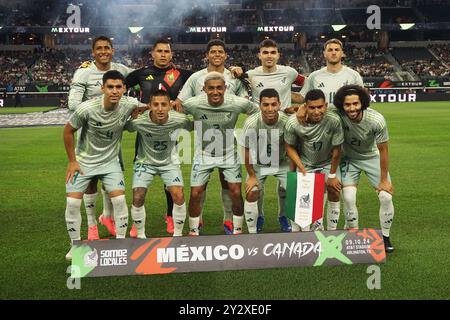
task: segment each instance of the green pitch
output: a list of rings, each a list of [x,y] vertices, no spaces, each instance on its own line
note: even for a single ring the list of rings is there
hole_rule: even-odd
[[[276,269],[104,278],[87,278],[81,280],[81,290],[70,290],[66,287],[68,263],[63,259],[70,245],[64,220],[65,202],[64,178],[67,162],[62,139],[62,127],[18,129],[0,129],[0,155],[2,167],[0,174],[0,232],[1,238],[0,255],[2,259],[0,266],[1,299],[262,299],[448,299],[450,292],[449,216],[450,200],[448,185],[450,166],[450,103],[436,103],[378,104],[372,106],[384,114],[388,122],[390,137],[390,172],[393,178],[395,214],[391,237],[396,250],[381,267],[381,290],[369,290],[366,285],[369,276],[366,272],[368,265]],[[147,236],[167,236],[163,219],[165,211],[165,200],[160,179],[156,179],[146,199],[147,221]],[[217,174],[214,174],[208,189],[205,219],[207,234],[222,234],[222,212]],[[377,196],[364,177],[359,188],[358,201],[361,227],[379,227]],[[279,228],[276,218],[277,202],[274,179],[269,179],[265,195],[266,232],[278,232]],[[131,205],[131,182],[134,135],[125,134],[123,151],[126,163],[127,201]],[[86,239],[86,220],[83,208],[83,222],[82,237]],[[184,166],[184,181],[189,182],[189,166]],[[99,225],[101,236],[106,236],[106,230]],[[344,224],[341,212],[340,227]],[[98,208],[102,205],[99,197]]]
[[[56,108],[54,107],[3,107],[5,108],[0,108],[0,114],[19,114],[37,112],[48,111]]]

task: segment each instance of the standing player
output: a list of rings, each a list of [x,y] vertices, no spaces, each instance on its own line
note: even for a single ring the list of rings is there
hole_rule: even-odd
[[[246,119],[243,127],[243,131],[240,142],[244,149],[244,153],[245,165],[247,170],[246,193],[246,199],[244,203],[244,213],[249,233],[257,233],[257,228],[258,206],[259,192],[268,176],[273,176],[277,178],[282,189],[285,191],[287,182],[287,172],[289,171],[290,163],[286,155],[284,144],[284,127],[289,118],[284,112],[279,112],[281,104],[279,96],[275,89],[266,88],[261,93],[259,98],[260,104],[260,112],[252,115]]]
[[[364,88],[354,85],[350,85],[340,88],[334,98],[334,103],[343,122],[345,139],[344,145],[344,155],[341,165],[343,192],[346,214],[346,227],[351,228],[358,228],[358,213],[356,205],[356,194],[361,172],[365,172],[372,186],[376,190],[380,203],[379,215],[386,252],[393,252],[394,248],[390,242],[390,230],[394,215],[394,208],[392,200],[393,188],[389,173],[388,132],[386,122],[382,115],[369,107],[370,103],[370,97]]]
[[[221,73],[225,77],[227,94],[232,94],[243,97],[248,95],[247,91],[241,81],[233,77],[231,72],[225,68],[225,63],[227,56],[225,44],[222,40],[214,39],[207,44],[206,57],[208,61],[208,67],[196,72],[188,79],[175,102],[175,108],[179,110],[182,102],[190,98],[204,93],[203,89],[204,85],[204,81],[209,72],[213,72],[213,71]],[[231,203],[230,191],[228,189],[228,184],[225,180],[222,172],[219,169],[219,175],[222,187],[221,193],[224,213],[224,230],[226,234],[233,234],[233,229],[232,223],[233,213]],[[203,209],[206,196],[206,190],[201,205]]]
[[[111,200],[116,224],[116,238],[125,238],[128,220],[128,210],[124,192],[125,188],[123,174],[119,161],[119,153],[123,129],[127,119],[139,103],[136,99],[121,96],[126,90],[123,75],[118,71],[112,70],[103,74],[102,85],[103,96],[89,100],[79,105],[64,128],[64,142],[69,161],[66,177],[67,204],[65,215],[68,232],[71,240],[80,240],[80,233],[81,217],[80,210],[81,200],[91,180],[100,178]],[[81,128],[80,137],[75,152],[74,145],[74,132]],[[66,259],[71,260],[72,254],[71,249],[66,256]]]
[[[308,92],[313,89],[319,89],[324,92],[327,103],[331,106],[333,103],[333,98],[338,89],[345,85],[353,84],[361,86],[364,86],[362,78],[358,72],[342,64],[342,61],[345,56],[343,49],[343,45],[341,41],[337,39],[329,39],[324,45],[324,49],[323,53],[326,63],[326,67],[324,67],[311,73],[305,81],[304,85],[299,94],[293,92],[293,101],[297,103],[303,103],[305,97]]]
[[[121,64],[112,62],[112,58],[114,54],[114,50],[112,42],[108,37],[100,36],[93,40],[92,47],[92,55],[95,61],[90,61],[84,62],[74,74],[69,93],[68,102],[68,107],[71,111],[75,111],[82,102],[102,95],[102,78],[105,73],[110,70],[117,70],[125,76],[133,70]],[[88,221],[88,240],[95,240],[99,239],[96,218],[96,211],[95,206],[97,195],[97,179],[92,179],[83,197]],[[113,208],[110,198],[102,187],[103,203],[104,208],[102,214],[99,219],[101,223],[105,225],[111,235],[115,235],[114,221],[111,216]]]
[[[266,88],[273,88],[278,92],[281,103],[281,110],[289,114],[294,112],[295,108],[291,106],[291,92],[292,84],[303,85],[304,80],[304,76],[300,75],[296,70],[290,67],[276,64],[280,58],[280,54],[277,43],[273,40],[267,39],[262,41],[259,47],[258,57],[261,62],[261,66],[247,72],[249,80],[251,84],[252,100],[259,105],[259,97],[261,92]],[[277,189],[279,201],[279,221],[282,232],[291,232],[291,227],[288,220],[285,216],[285,205],[286,193],[279,183]],[[264,188],[260,192],[260,199],[258,202],[259,208],[258,227],[258,231],[261,231],[264,223],[263,206],[263,202]]]
[[[198,95],[183,102],[183,107],[187,113],[192,114],[196,123],[195,129],[197,137],[200,136],[200,141],[197,141],[194,159],[191,174],[191,193],[189,205],[189,226],[191,235],[199,235],[199,216],[201,212],[201,200],[211,173],[216,168],[222,169],[229,188],[232,202],[233,218],[233,234],[242,233],[243,213],[243,202],[241,192],[241,184],[242,178],[241,169],[234,146],[234,129],[239,116],[241,113],[249,114],[257,112],[258,108],[250,100],[232,95],[225,95],[226,83],[224,76],[218,72],[211,72],[205,77],[204,88],[206,95]],[[205,141],[209,138],[214,142]]]
[[[306,103],[306,124],[301,124],[295,116],[290,117],[286,125],[285,132],[285,137],[287,154],[294,163],[299,171],[303,173],[310,172],[325,174],[328,198],[327,213],[327,230],[336,230],[340,212],[339,197],[341,186],[338,175],[338,168],[341,156],[341,146],[344,141],[344,135],[339,116],[335,112],[327,111],[327,105],[324,94],[321,90],[315,89],[308,92],[305,97]],[[313,226],[313,229],[323,229],[323,219],[319,219]],[[299,231],[298,225],[292,222],[293,230]],[[308,226],[304,231],[310,230]]]
[[[173,212],[174,222],[174,236],[181,236],[186,216],[186,208],[183,190],[183,179],[178,156],[175,152],[177,129],[192,129],[192,123],[185,114],[179,113],[171,110],[170,97],[167,91],[157,89],[150,98],[150,108],[136,119],[129,121],[125,128],[131,132],[136,131],[139,135],[136,160],[134,166],[133,187],[133,203],[131,209],[131,215],[134,222],[130,232],[131,237],[145,238],[145,220],[146,216],[144,204],[147,190],[155,175],[161,176],[174,202]]]
[[[152,65],[144,67],[133,72],[126,77],[126,84],[129,89],[139,84],[141,94],[140,101],[144,103],[149,103],[150,98],[155,91],[160,90],[167,91],[171,100],[175,100],[180,91],[187,79],[191,76],[192,72],[187,70],[175,68],[172,62],[173,54],[170,42],[166,39],[161,38],[156,41],[151,51],[152,61]],[[165,218],[167,224],[166,229],[169,234],[174,234],[174,224],[172,216],[173,208],[173,200],[169,191],[164,187],[168,209]],[[136,148],[140,142],[136,141]],[[138,134],[137,139],[140,138]]]

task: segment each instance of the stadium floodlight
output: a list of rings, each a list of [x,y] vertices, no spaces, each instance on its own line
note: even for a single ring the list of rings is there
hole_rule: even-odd
[[[407,30],[415,26],[415,23],[402,23],[404,24],[400,24],[400,28],[403,30]]]
[[[339,31],[345,28],[347,26],[345,25],[331,25],[334,31]]]
[[[133,33],[137,33],[143,29],[145,27],[129,27],[130,32]]]

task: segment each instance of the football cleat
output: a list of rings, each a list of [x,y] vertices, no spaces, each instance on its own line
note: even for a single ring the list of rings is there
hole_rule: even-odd
[[[225,234],[230,235],[234,234],[233,233],[233,222],[229,220],[226,220],[223,222],[223,226]]]
[[[278,218],[281,230],[281,231],[286,232],[292,232],[292,229],[288,220],[286,216],[281,216]]]
[[[99,221],[102,225],[106,227],[110,235],[115,236],[116,236],[116,232],[115,223],[112,217],[107,218],[103,216],[103,214],[99,216]]]
[[[385,248],[385,252],[388,253],[392,253],[394,251],[394,247],[392,245],[390,241],[390,237],[387,237],[383,236],[383,239]]]
[[[199,236],[199,232],[198,232],[191,230],[188,235],[191,236]]]
[[[133,223],[129,234],[131,238],[137,238],[137,229],[134,223]]]
[[[257,233],[261,233],[263,229],[264,221],[264,216],[258,216],[257,221]]]
[[[174,233],[174,224],[173,217],[171,216],[166,215],[165,218],[166,222],[167,226],[166,224],[166,229],[167,233],[172,234]]]
[[[99,240],[98,227],[99,226],[95,225],[93,226],[88,228],[88,240]]]

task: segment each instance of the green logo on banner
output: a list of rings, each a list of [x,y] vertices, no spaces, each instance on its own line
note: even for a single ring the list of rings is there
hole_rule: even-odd
[[[334,258],[346,264],[352,264],[352,261],[342,253],[342,242],[347,233],[343,233],[338,236],[332,236],[326,237],[320,232],[316,231],[315,234],[321,243],[321,249],[320,254],[318,258],[314,264],[314,266],[320,266],[324,263],[326,259],[330,259]]]
[[[73,246],[72,251],[72,266],[76,268],[78,272],[77,271],[75,275],[72,269],[72,278],[79,277],[81,278],[84,277],[93,270],[94,270],[97,265],[98,257],[96,249],[92,249],[89,245],[83,245],[81,246]]]
[[[41,87],[37,85],[35,85],[35,86],[39,93],[40,92],[48,92],[48,84],[47,86],[43,86]]]
[[[438,84],[437,80],[428,80],[428,85],[426,86],[431,87],[439,87],[439,82]]]

